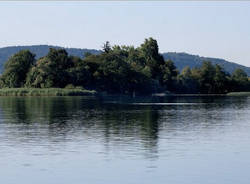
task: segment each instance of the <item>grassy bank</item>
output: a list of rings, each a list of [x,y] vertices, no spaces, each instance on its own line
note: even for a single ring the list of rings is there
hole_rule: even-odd
[[[95,95],[96,93],[97,92],[83,89],[74,89],[56,88],[4,88],[0,89],[0,96],[80,96],[91,95]]]
[[[97,92],[93,90],[88,90],[77,88],[29,88],[3,88],[1,89],[0,90],[0,96],[82,96],[93,95],[97,95]],[[165,94],[165,93],[156,94],[152,94],[152,96],[160,97],[161,96],[198,96],[196,97],[203,96],[250,96],[250,92],[229,92],[231,93],[223,94],[175,94],[169,93]]]
[[[227,96],[250,96],[250,92],[230,92],[232,93],[228,93]]]

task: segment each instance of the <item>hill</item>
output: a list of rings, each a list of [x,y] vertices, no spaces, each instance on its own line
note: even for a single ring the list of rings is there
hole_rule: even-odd
[[[170,60],[174,61],[175,65],[178,69],[180,72],[185,66],[189,66],[190,68],[199,67],[202,65],[203,61],[210,61],[213,65],[218,64],[224,68],[230,74],[237,68],[243,69],[250,77],[250,67],[248,67],[235,63],[227,61],[223,59],[206,57],[202,57],[197,55],[193,55],[185,53],[167,52],[169,53],[163,53],[163,55],[165,59],[166,60],[170,59]]]
[[[218,64],[224,67],[227,72],[232,73],[236,68],[240,68],[243,69],[250,77],[250,67],[243,66],[236,63],[230,62],[223,59],[204,57],[189,54],[185,53],[167,52],[168,53],[163,53],[163,55],[166,60],[169,59],[173,60],[176,66],[180,71],[186,66],[188,66],[192,68],[201,66],[203,61],[210,61],[214,64]],[[62,48],[64,47],[45,45],[35,45],[31,46],[16,46],[0,48],[0,72],[1,74],[4,68],[4,64],[10,56],[20,51],[21,50],[29,50],[33,53],[36,54],[36,58],[39,58],[45,56],[48,52],[50,47],[51,48]],[[82,57],[84,57],[84,53],[87,52],[94,53],[92,54],[97,54],[101,52],[100,50],[90,49],[69,48],[65,48],[67,52],[71,55]]]

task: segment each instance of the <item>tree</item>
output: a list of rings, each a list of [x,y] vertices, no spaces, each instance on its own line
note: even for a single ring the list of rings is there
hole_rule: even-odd
[[[137,67],[139,69],[143,69],[146,65],[145,59],[142,55],[140,49],[140,48],[129,47],[128,50],[127,62],[128,62],[135,67]]]
[[[182,93],[198,93],[199,91],[199,85],[198,80],[195,79],[194,72],[194,68],[192,71],[187,65],[182,71],[180,75],[178,75],[178,87],[177,92]]]
[[[88,57],[92,55],[94,55],[90,52],[84,52],[83,55],[84,57]]]
[[[140,49],[142,56],[145,60],[145,64],[150,67],[151,73],[152,78],[154,79],[161,80],[162,74],[162,69],[161,65],[164,65],[165,63],[163,56],[160,53],[159,55],[159,50],[158,46],[157,41],[152,38],[145,39],[145,40],[143,44],[141,44]]]
[[[103,45],[103,47],[102,47],[104,52],[107,53],[109,53],[111,50],[111,46],[109,42],[110,41],[106,41]]]
[[[10,88],[21,87],[24,85],[26,78],[27,73],[30,69],[33,64],[34,64],[35,60],[35,55],[30,52],[31,51],[25,50],[23,50],[19,52],[11,57],[10,58],[6,63],[4,72],[1,78],[2,87],[6,87]]]
[[[128,89],[130,74],[130,67],[128,63],[126,62],[120,57],[114,53],[110,52],[102,56],[102,62],[95,73],[94,74],[97,81],[98,87],[101,90],[110,91],[108,92],[115,93],[123,93]]]
[[[213,93],[214,89],[213,90],[214,86],[214,82],[213,84],[214,81],[215,69],[213,65],[208,61],[204,61],[200,69],[200,74],[199,78],[200,86],[201,93]]]
[[[235,70],[232,75],[226,73],[222,67],[218,65],[212,65],[212,63],[207,61],[203,62],[202,66],[190,69],[189,67],[184,68],[180,74],[171,60],[165,61],[163,57],[159,52],[157,41],[152,38],[147,38],[140,46],[136,48],[132,46],[116,45],[111,47],[108,41],[103,46],[104,53],[96,54],[85,53],[84,58],[69,56],[65,49],[50,49],[47,55],[41,58],[35,63],[35,55],[27,51],[22,51],[16,54],[9,59],[6,64],[4,73],[0,78],[0,87],[29,87],[44,88],[57,87],[61,88],[67,87],[81,86],[87,89],[93,89],[99,91],[105,91],[109,93],[130,94],[148,94],[156,92],[163,92],[167,90],[174,93],[226,93],[230,91],[245,91],[250,90],[250,83],[247,75],[243,70],[239,69]]]
[[[232,83],[231,87],[232,85],[232,91],[244,91],[249,90],[249,84],[250,86],[249,82],[248,77],[245,71],[241,69],[236,69],[232,74],[231,80]]]
[[[64,87],[68,84],[70,83],[68,69],[73,66],[73,63],[68,56],[66,50],[62,49],[55,49],[51,48],[47,56],[44,57],[38,60],[36,64],[30,71],[27,77],[26,86],[31,87],[39,87],[43,88],[56,87]]]
[[[166,87],[169,91],[171,91],[175,90],[175,86],[177,78],[178,72],[172,60],[167,60],[169,61],[166,61],[164,65],[161,65],[161,75],[162,75],[160,79],[160,83]]]
[[[86,62],[80,58],[79,57],[71,56],[70,59],[74,64],[73,66],[67,69],[67,70],[69,77],[68,82],[69,84],[73,84],[75,86],[79,86],[86,87],[91,84],[91,75],[90,68]]]
[[[236,69],[232,74],[232,79],[239,82],[247,82],[248,81],[248,77],[245,71],[241,69]]]
[[[223,69],[220,65],[216,65],[215,68],[214,85],[214,87],[213,92],[216,93],[223,93],[228,92],[228,81],[229,83],[226,72]]]

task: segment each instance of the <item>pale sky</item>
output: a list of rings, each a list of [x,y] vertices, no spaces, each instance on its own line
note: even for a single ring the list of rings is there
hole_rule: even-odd
[[[87,2],[67,2],[63,1],[59,2],[28,2],[0,2],[0,47],[19,45],[26,45],[45,44],[81,48],[100,49],[103,43],[108,40],[113,44],[121,44],[138,46],[143,42],[145,38],[152,37],[158,40],[159,47],[161,52],[185,52],[196,55],[221,58],[244,65],[250,66],[250,2],[245,1],[241,2],[232,2],[228,1],[212,2],[193,1],[189,2],[181,1],[174,2],[166,1],[142,1],[134,2],[130,1],[124,2],[120,1],[116,2],[114,1],[104,2],[105,1]]]

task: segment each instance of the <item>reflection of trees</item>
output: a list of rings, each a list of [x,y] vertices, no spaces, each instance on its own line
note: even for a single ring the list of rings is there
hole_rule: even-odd
[[[114,100],[107,104],[105,99],[99,99],[92,97],[0,97],[0,112],[4,123],[15,124],[18,126],[12,126],[17,129],[11,136],[18,141],[25,141],[17,138],[35,139],[38,141],[54,141],[62,143],[76,139],[101,142],[104,144],[106,149],[128,149],[138,148],[143,149],[150,157],[157,156],[157,150],[159,135],[159,131],[163,131],[160,135],[170,138],[186,131],[197,129],[201,131],[212,129],[217,126],[216,124],[224,123],[226,113],[217,115],[222,111],[228,108],[231,110],[242,108],[246,108],[248,101],[248,97],[239,97],[235,98],[231,97],[204,97],[200,98],[194,97],[178,97],[150,99],[135,99],[136,102],[160,102],[199,103],[198,105],[192,106],[180,106],[176,105],[164,106],[159,106],[149,105],[145,106],[128,104],[130,99],[116,101]],[[203,122],[202,129],[198,129],[201,125],[200,122]]]
[[[109,146],[118,143],[124,144],[124,140],[126,145],[143,145],[144,149],[149,151],[153,153],[157,151],[157,146],[159,126],[158,120],[159,118],[158,110],[154,110],[151,106],[139,107],[135,107],[128,105],[113,105],[113,107],[109,107],[105,108],[105,112],[101,118],[103,122],[97,125],[103,131],[105,139],[106,149],[109,149]]]
[[[159,117],[158,110],[150,106],[140,107],[122,104],[106,103],[102,103],[102,100],[91,97],[2,97],[0,101],[0,108],[3,118],[6,119],[5,123],[9,123],[16,124],[20,131],[16,132],[15,136],[20,137],[30,136],[30,132],[36,133],[32,137],[36,136],[42,139],[46,139],[50,141],[66,141],[67,137],[72,137],[77,136],[82,137],[89,136],[93,139],[100,139],[106,145],[110,145],[114,146],[117,144],[131,146],[138,143],[144,146],[144,149],[154,151],[157,149],[157,143],[159,126],[158,121]]]

